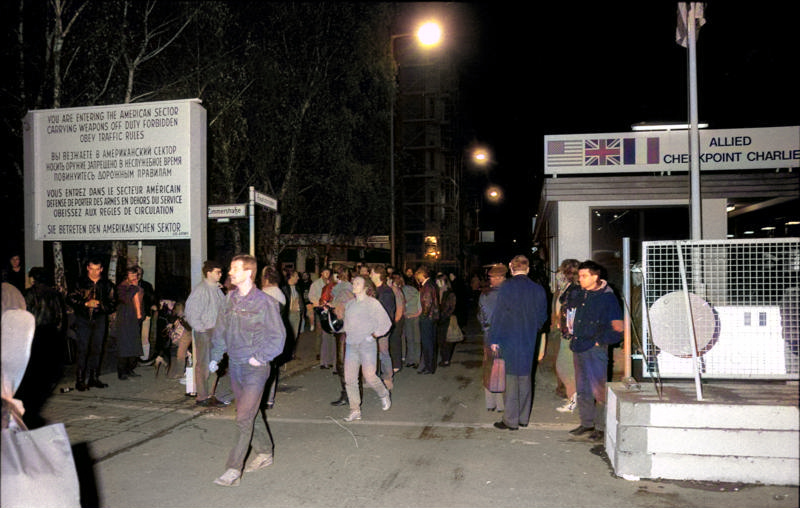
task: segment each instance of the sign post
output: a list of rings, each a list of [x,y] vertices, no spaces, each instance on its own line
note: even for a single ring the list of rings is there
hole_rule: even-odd
[[[249,198],[250,220],[249,226],[250,238],[250,255],[255,257],[255,205],[257,204],[277,212],[278,208],[278,201],[273,197],[256,191],[254,187],[250,185],[249,190]],[[276,218],[276,233],[278,229],[279,214]]]

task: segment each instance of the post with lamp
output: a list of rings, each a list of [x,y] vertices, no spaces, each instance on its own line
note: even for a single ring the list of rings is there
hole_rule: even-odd
[[[395,267],[397,261],[396,250],[396,200],[395,177],[395,130],[394,126],[395,120],[396,92],[399,65],[395,56],[395,41],[401,38],[412,37],[416,36],[422,46],[436,46],[442,38],[442,29],[436,22],[430,21],[421,25],[416,33],[408,33],[391,35],[389,51],[393,69],[393,78],[390,93],[390,116],[389,120],[390,146],[389,160],[390,166],[390,264]]]

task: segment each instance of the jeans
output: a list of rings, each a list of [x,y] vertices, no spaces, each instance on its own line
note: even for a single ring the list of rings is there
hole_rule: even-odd
[[[402,338],[405,318],[401,317],[393,326],[389,336],[389,351],[391,358],[393,369],[399,370],[402,366]]]
[[[274,445],[267,429],[266,419],[259,417],[259,408],[266,382],[270,372],[269,364],[256,367],[252,366],[247,363],[241,364],[231,362],[229,368],[231,385],[236,401],[236,417],[237,435],[234,446],[230,453],[226,464],[227,468],[241,471],[246,455],[252,443],[253,454],[273,452]]]
[[[572,351],[569,348],[569,341],[562,339],[562,335],[560,331],[554,331],[549,334],[548,339],[559,342],[559,349],[555,367],[557,376],[565,386],[567,398],[571,398],[576,393],[575,380],[575,370]]]
[[[378,350],[378,355],[380,363],[380,377],[384,380],[391,381],[393,377],[393,372],[392,359],[389,350],[389,336],[388,334],[376,339]]]
[[[436,363],[437,353],[436,348],[437,344],[436,339],[436,322],[431,318],[420,316],[419,321],[421,349],[422,353],[421,357],[420,370],[430,371],[431,373],[435,372],[437,364]]]
[[[205,331],[194,331],[194,370],[195,390],[197,394],[196,400],[201,401],[209,398],[209,380],[210,374],[208,370],[210,359],[211,338],[213,333],[213,328]]]
[[[321,339],[320,356],[320,366],[331,366],[336,364],[336,357],[337,353],[336,346],[337,341],[335,339],[333,335],[323,331],[320,326]]]
[[[345,377],[345,362],[346,340],[346,333],[342,332],[334,335],[336,343],[336,358],[335,363],[336,372],[339,378],[342,392],[346,392]]]
[[[376,376],[377,358],[377,348],[376,341],[371,338],[356,344],[350,343],[346,344],[344,368],[346,388],[351,411],[360,411],[361,401],[358,382],[359,376],[359,366],[364,379],[365,383],[371,387],[380,398],[388,397],[389,393],[380,378]]]
[[[107,327],[107,316],[103,314],[99,314],[90,320],[79,316],[76,320],[77,352],[77,368],[81,371],[97,371],[100,366],[100,358]]]
[[[405,352],[405,358],[406,364],[415,364],[419,365],[420,361],[420,337],[419,316],[409,318],[405,318],[403,324],[404,330]]]
[[[606,384],[608,359],[608,347],[600,344],[580,353],[573,353],[577,396],[577,407],[579,411],[581,425],[585,427],[594,427],[601,432],[605,427]]]

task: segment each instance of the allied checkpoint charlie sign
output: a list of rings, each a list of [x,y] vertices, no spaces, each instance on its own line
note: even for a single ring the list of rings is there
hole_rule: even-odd
[[[690,162],[688,134],[686,130],[661,132],[639,132],[545,136],[544,144],[545,162],[545,175],[689,171]],[[742,129],[700,130],[700,169],[704,171],[786,168],[800,167],[800,126]]]
[[[69,241],[183,239],[192,239],[192,267],[200,266],[202,260],[195,262],[194,256],[203,256],[206,250],[206,112],[198,99],[31,111],[24,118],[26,201],[26,257],[30,258],[29,250],[36,250],[34,241]],[[42,255],[32,252],[34,260]]]

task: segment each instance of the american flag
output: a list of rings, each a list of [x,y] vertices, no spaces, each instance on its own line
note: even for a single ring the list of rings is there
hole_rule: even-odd
[[[583,162],[583,140],[566,140],[548,141],[547,148],[547,165],[551,167],[566,166],[580,166]]]
[[[585,142],[585,166],[592,166],[615,165],[620,165],[621,161],[621,144],[620,139],[587,139]]]

